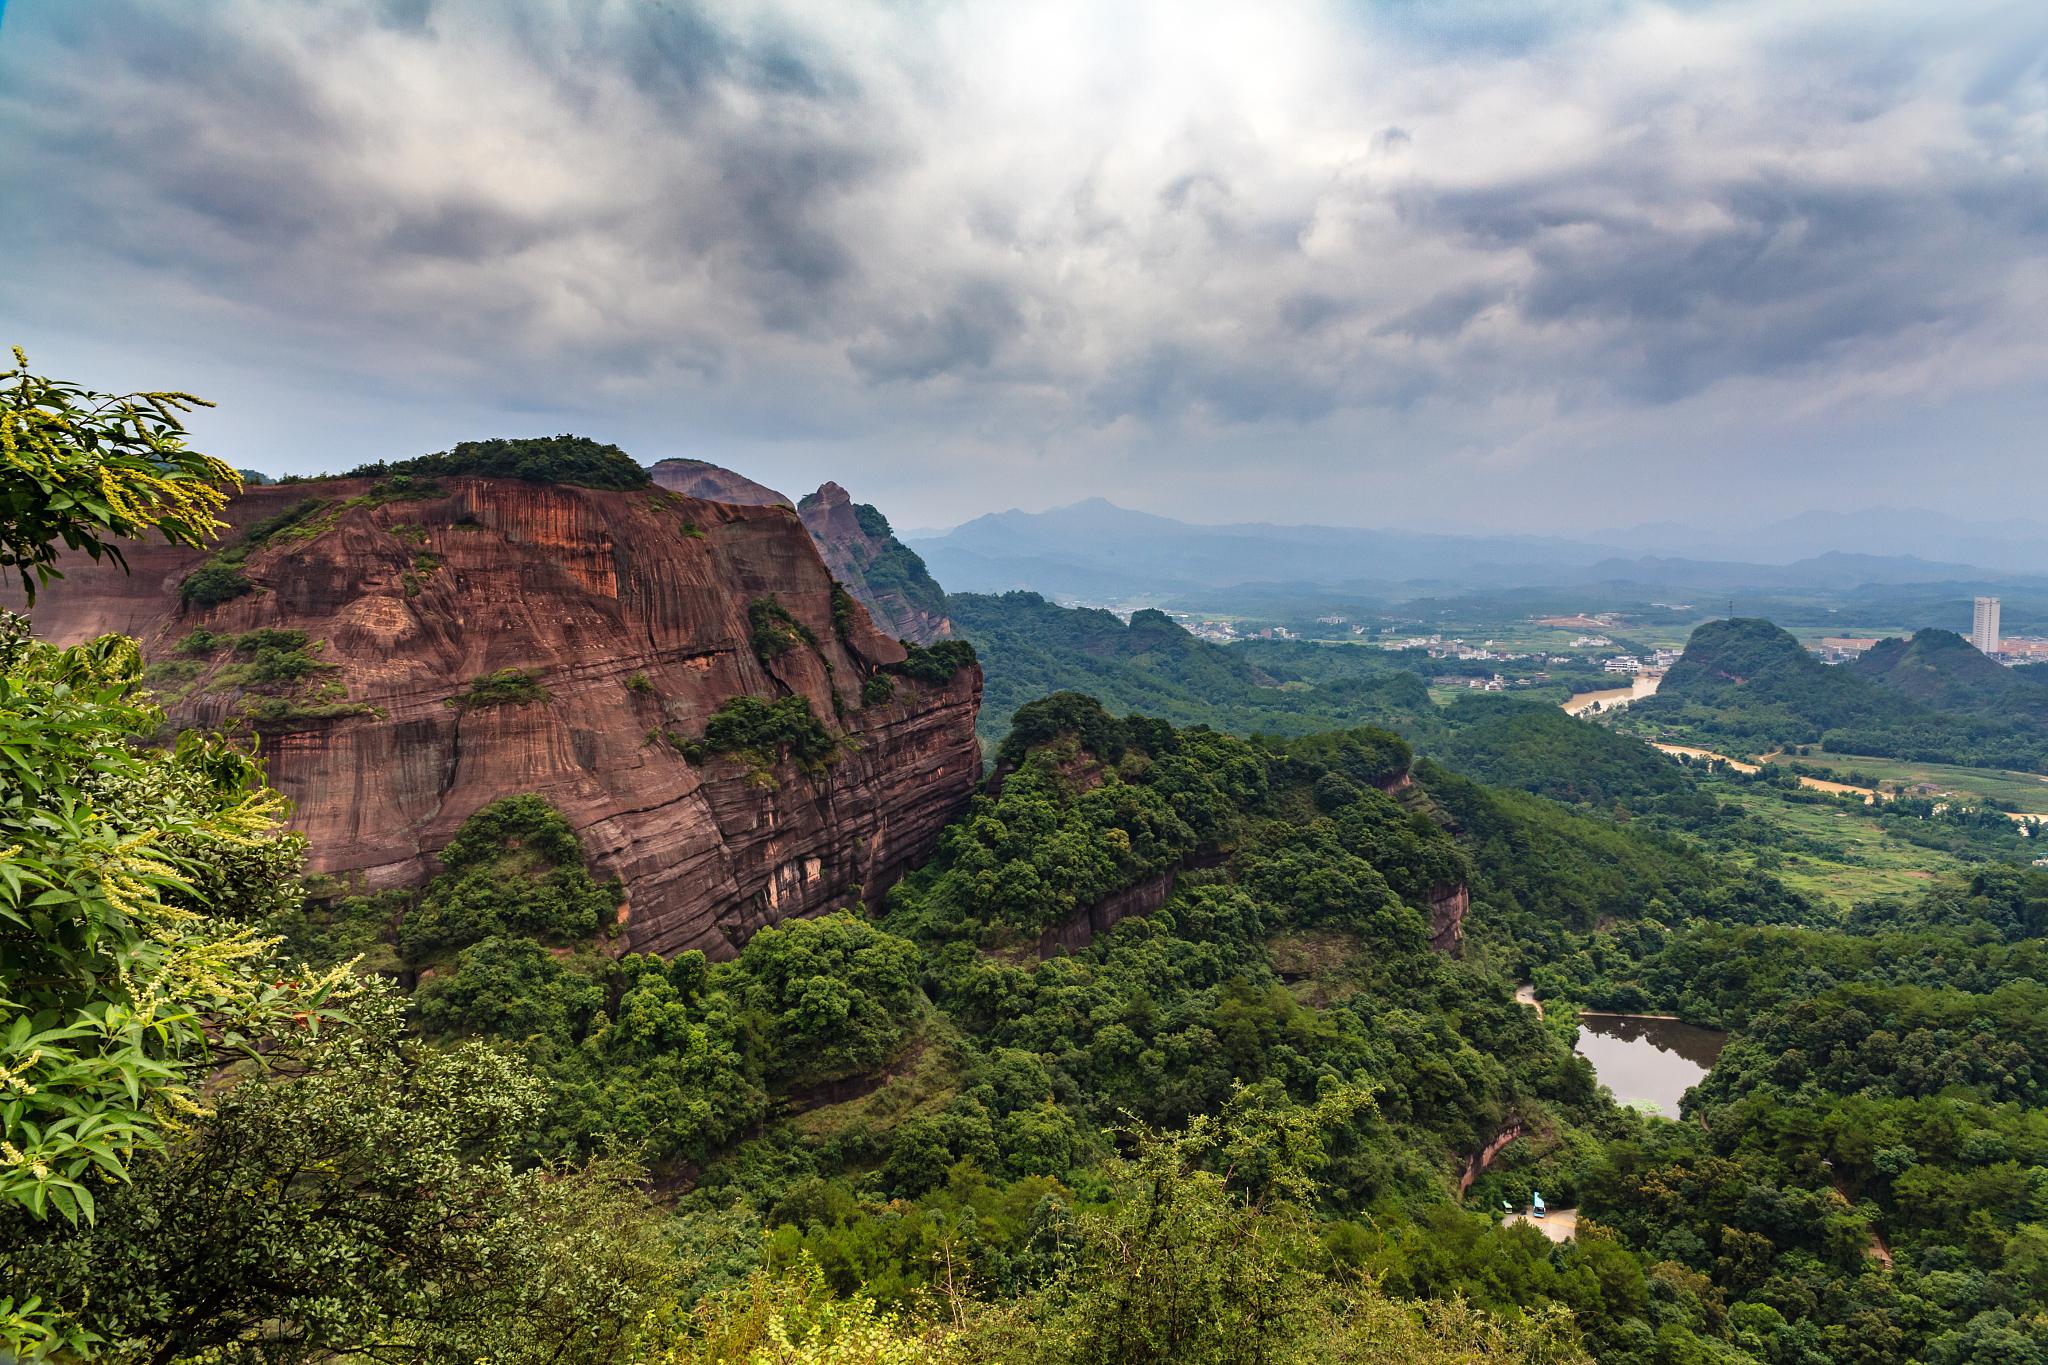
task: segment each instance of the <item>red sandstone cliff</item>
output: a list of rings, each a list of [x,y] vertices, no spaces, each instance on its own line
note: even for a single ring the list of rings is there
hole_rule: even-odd
[[[921,558],[895,538],[885,518],[872,506],[854,504],[846,489],[830,480],[798,503],[799,514],[832,572],[869,611],[879,626],[900,638],[924,644],[951,634],[951,624],[945,615],[944,591],[931,577]]]
[[[784,495],[738,473],[700,460],[671,458],[653,464],[649,473],[656,484],[689,497],[748,505],[795,505],[830,571],[868,611],[877,626],[897,638],[927,644],[953,633],[945,614],[944,593],[919,557],[895,538],[882,514],[872,506],[855,504],[842,486],[830,481],[795,504]]]
[[[250,551],[241,569],[257,590],[207,610],[181,608],[178,586],[204,557],[160,544],[130,549],[131,574],[74,559],[39,598],[32,616],[38,634],[64,643],[115,630],[141,637],[147,657],[200,673],[164,683],[177,724],[224,724],[251,700],[231,679],[237,655],[179,656],[172,647],[197,627],[236,633],[267,627],[301,630],[324,645],[315,657],[328,666],[293,692],[304,703],[376,708],[373,713],[278,719],[261,725],[273,783],[293,798],[315,871],[353,874],[371,889],[410,882],[432,871],[432,855],[477,807],[508,792],[537,791],[564,810],[599,868],[625,881],[629,946],[666,953],[696,947],[722,957],[760,925],[874,895],[925,854],[980,778],[974,723],[981,679],[971,667],[940,687],[896,677],[890,700],[863,707],[862,681],[904,652],[860,613],[835,630],[830,574],[792,508],[699,501],[660,489],[614,492],[469,477],[442,479],[437,497],[376,504],[364,479],[252,488],[229,507],[231,548],[246,528],[313,498],[322,502],[301,540],[279,536]],[[766,782],[743,761],[715,758],[695,767],[653,731],[695,738],[720,704],[737,695],[801,696],[841,742],[839,757],[813,777],[785,759]],[[765,663],[753,650],[748,606],[770,594],[816,638]],[[543,701],[468,709],[450,703],[478,677],[505,669],[531,670],[549,695]]]
[[[692,498],[744,505],[773,505],[794,506],[793,501],[781,493],[735,472],[705,461],[682,458],[668,458],[656,462],[649,470],[650,477],[659,486]]]

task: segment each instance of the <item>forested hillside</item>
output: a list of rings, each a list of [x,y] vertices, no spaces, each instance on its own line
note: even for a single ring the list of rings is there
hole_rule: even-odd
[[[1767,621],[1738,618],[1707,623],[1695,631],[1681,659],[1669,670],[1657,695],[1637,704],[1630,720],[1675,734],[1688,733],[1757,753],[1807,743],[1842,752],[1943,762],[2041,769],[2048,764],[2048,725],[2030,703],[2035,689],[2001,669],[1993,680],[1974,664],[1961,668],[1954,646],[1940,640],[1948,632],[1924,632],[1909,644],[1880,645],[1869,665],[1829,666],[1811,655],[1789,633]]]
[[[1136,712],[1183,724],[1204,724],[1238,733],[1300,734],[1364,723],[1391,725],[1411,732],[1433,716],[1425,684],[1415,674],[1362,661],[1342,678],[1304,682],[1292,670],[1265,671],[1239,651],[1199,640],[1158,610],[1139,610],[1126,622],[1106,610],[1061,607],[1032,592],[1012,592],[999,595],[951,594],[946,608],[958,633],[975,644],[986,678],[980,729],[987,740],[1000,739],[1020,705],[1060,690],[1083,690],[1117,713]]]
[[[1939,710],[1995,717],[2023,717],[2036,723],[2048,721],[2048,688],[2029,681],[2024,674],[1995,662],[1954,632],[1927,628],[1908,638],[1887,638],[1858,658],[1851,667],[1860,676],[1922,704]]]
[[[0,1346],[26,1360],[533,1362],[1526,1362],[1530,1365],[2048,1360],[2047,875],[1996,861],[2005,845],[1965,842],[1970,872],[1841,911],[1779,878],[1742,785],[1677,766],[1636,740],[1521,699],[1469,697],[1439,712],[1410,673],[1289,686],[1151,614],[1064,613],[1034,598],[1002,604],[1000,650],[1233,717],[1280,716],[1256,737],[1126,713],[1069,690],[1018,705],[982,778],[939,755],[972,793],[923,862],[890,888],[799,873],[818,917],[758,915],[725,960],[637,951],[630,866],[543,794],[507,790],[463,819],[411,885],[303,875],[308,851],[245,736],[168,727],[135,642],[115,635],[59,649],[0,616],[0,1005]],[[234,474],[184,446],[176,394],[107,399],[16,371],[0,387],[25,464],[0,473],[3,544],[33,595],[66,541],[100,548],[156,531],[194,554],[213,541]],[[1863,725],[1938,713],[1740,623],[1688,651],[1683,703],[1801,724],[1817,695]],[[1733,1030],[1722,1061],[1670,1119],[1619,1106],[1575,1047],[1579,1005],[1667,1013]],[[795,690],[721,707],[700,736],[647,735],[688,763],[733,763],[720,813],[852,758]],[[608,453],[535,441],[452,451],[522,485],[607,476]],[[967,669],[972,647],[953,640],[861,677],[862,709]],[[745,612],[764,666],[819,635],[769,598]],[[1296,734],[1344,702],[1381,705],[1430,746],[1355,723]],[[530,677],[487,675],[455,709],[537,704]],[[1575,1216],[1556,1238],[1499,1214],[1539,1190]],[[264,635],[247,652],[270,667],[307,643]]]
[[[525,796],[480,812],[443,856],[444,874],[419,892],[330,899],[271,921],[315,966],[359,954],[408,990],[419,1058],[459,1057],[483,1043],[531,1098],[493,1117],[493,1161],[591,1163],[624,1144],[670,1196],[672,1234],[707,1257],[682,1289],[666,1289],[623,1249],[605,1252],[611,1303],[653,1304],[664,1294],[775,1293],[748,1275],[819,1275],[821,1291],[911,1312],[936,1293],[959,1324],[930,1348],[963,1359],[1227,1359],[1231,1332],[1256,1332],[1263,1358],[1384,1359],[1400,1332],[1441,1342],[1495,1331],[1499,1350],[1628,1359],[1637,1338],[1693,1339],[1706,1307],[1623,1243],[1592,1236],[1561,1246],[1460,1211],[1456,1168],[1511,1121],[1529,1127],[1508,1175],[1483,1176],[1464,1202],[1476,1207],[1533,1179],[1569,1198],[1608,1143],[1641,1140],[1645,1120],[1607,1104],[1563,1035],[1511,998],[1510,978],[1432,947],[1472,884],[1501,954],[1553,952],[1513,927],[1528,916],[1581,930],[1624,910],[1628,889],[1564,870],[1591,852],[1636,859],[1618,879],[1639,888],[1655,878],[1709,916],[1725,908],[1711,873],[1557,805],[1410,773],[1407,746],[1386,732],[1356,731],[1267,744],[1110,715],[1085,697],[1059,696],[1025,707],[986,793],[887,905],[761,931],[732,964],[609,955],[602,926],[615,891],[592,878],[559,815]],[[250,1327],[248,1299],[216,1297],[233,1264],[214,1259],[159,1301],[125,1308],[134,1270],[95,1253],[138,1236],[152,1259],[188,1254],[179,1224],[151,1232],[174,1193],[145,1161],[145,1180],[110,1202],[96,1230],[15,1222],[25,1272],[59,1288],[90,1326],[173,1347]],[[276,1123],[339,1121],[377,1063],[316,1048],[282,1089],[251,1078],[224,1115],[260,1101]],[[1208,1296],[1215,1310],[1198,1324],[1116,1287],[1132,1242],[1189,1267],[1178,1291]],[[319,1337],[324,1286],[313,1273],[266,1289],[259,1311]],[[324,1181],[256,1244],[281,1253],[294,1237],[333,1236]],[[1367,1269],[1406,1296],[1466,1298],[1498,1322],[1407,1310],[1355,1281]],[[243,1149],[221,1200],[280,1177],[269,1151]],[[1501,841],[1549,852],[1507,874],[1485,871]],[[590,1165],[590,1199],[629,1198]],[[349,1234],[361,1252],[389,1244],[376,1226]],[[1375,1321],[1372,1335],[1346,1356],[1343,1333]],[[1156,1222],[1163,1181],[1181,1212]],[[302,1161],[300,1145],[281,1143],[274,1161]]]

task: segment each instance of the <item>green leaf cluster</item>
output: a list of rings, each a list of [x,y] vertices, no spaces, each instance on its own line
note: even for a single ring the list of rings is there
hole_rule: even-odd
[[[435,961],[450,952],[498,935],[513,935],[556,945],[591,939],[607,924],[624,895],[617,880],[600,883],[589,875],[578,839],[560,812],[538,795],[524,794],[494,800],[471,816],[440,856],[444,872],[428,884],[399,927],[398,944],[406,960],[419,965]]]
[[[751,601],[748,610],[751,643],[756,654],[765,664],[801,645],[816,645],[815,634],[785,607],[774,594]]]
[[[232,467],[187,447],[183,416],[205,401],[177,392],[149,392],[115,396],[32,373],[21,349],[13,349],[14,367],[0,371],[0,567],[15,570],[31,605],[38,585],[59,576],[54,566],[60,546],[126,566],[119,540],[143,538],[153,530],[175,545],[203,548],[223,527],[217,515],[241,482]]]

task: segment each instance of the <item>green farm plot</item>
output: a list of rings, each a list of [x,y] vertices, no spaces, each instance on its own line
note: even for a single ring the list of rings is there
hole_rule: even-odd
[[[1770,761],[1781,763],[1798,763],[1816,770],[1824,769],[1844,781],[1852,780],[1849,774],[1871,778],[1887,791],[1907,791],[1919,786],[1931,787],[1937,793],[1997,802],[2023,812],[2048,813],[2048,777],[2019,771],[1911,761],[1831,752],[1818,752],[1804,756],[1776,754]]]
[[[1962,861],[1944,852],[1923,847],[1892,836],[1876,822],[1835,803],[1791,801],[1767,789],[1731,783],[1715,783],[1715,795],[1768,825],[1784,841],[1782,848],[1765,851],[1764,860],[1776,863],[1769,869],[1792,887],[1843,908],[1875,897],[1919,892],[1936,877],[1960,869]],[[1750,850],[1730,855],[1754,863],[1759,856]]]

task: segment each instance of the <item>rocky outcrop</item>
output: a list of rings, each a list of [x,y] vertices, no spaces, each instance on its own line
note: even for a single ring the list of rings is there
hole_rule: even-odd
[[[674,458],[658,461],[648,472],[657,485],[690,497],[746,505],[795,505],[830,571],[868,611],[876,626],[898,638],[924,644],[953,634],[945,613],[945,592],[929,573],[921,558],[895,538],[885,517],[872,505],[854,503],[845,488],[829,481],[796,504],[782,494],[740,474],[701,460]]]
[[[1430,942],[1433,950],[1443,953],[1453,953],[1462,945],[1463,924],[1470,907],[1470,891],[1466,883],[1431,888],[1429,897],[1430,915]]]
[[[1484,1172],[1506,1147],[1524,1135],[1526,1130],[1520,1118],[1510,1118],[1497,1134],[1483,1147],[1469,1157],[1461,1166],[1458,1178],[1458,1192],[1461,1197],[1467,1193],[1480,1174]]]
[[[1038,956],[1044,960],[1062,951],[1075,952],[1088,945],[1094,938],[1129,916],[1150,914],[1162,908],[1171,896],[1177,880],[1177,871],[1169,871],[1116,893],[1041,932],[1037,947]]]
[[[896,539],[885,516],[872,505],[854,503],[844,487],[829,481],[797,504],[802,519],[832,572],[869,611],[879,626],[902,639],[926,644],[952,633],[945,612],[945,595],[918,555]]]
[[[649,470],[650,479],[659,486],[691,498],[745,505],[773,505],[794,506],[792,500],[779,492],[735,472],[705,461],[683,458],[670,458],[656,462]]]
[[[390,502],[365,479],[253,488],[233,502],[225,549],[247,548],[239,569],[253,590],[205,610],[181,606],[180,586],[203,556],[159,544],[129,549],[130,574],[75,558],[37,600],[32,622],[44,637],[67,642],[115,630],[140,637],[149,660],[171,663],[162,685],[178,725],[227,725],[267,704],[259,729],[273,782],[292,799],[314,871],[350,876],[368,889],[411,883],[434,870],[433,854],[477,807],[506,793],[536,791],[564,810],[596,865],[625,882],[625,940],[632,949],[729,955],[758,926],[873,896],[926,854],[981,775],[974,725],[981,678],[971,666],[940,686],[895,677],[890,698],[863,705],[863,682],[905,654],[859,610],[834,621],[832,578],[792,508],[698,500],[657,488],[613,493],[506,480],[449,477],[427,496]],[[739,696],[801,698],[837,741],[835,757],[814,769],[712,756],[695,765],[662,735],[694,740],[721,705]],[[234,635],[266,627],[301,631],[319,643],[312,675],[265,702],[233,647],[178,651],[195,628]],[[756,653],[749,607],[771,597],[814,639],[766,659]],[[521,669],[511,696],[470,691],[477,678]],[[297,510],[295,526],[253,545],[245,530]]]

